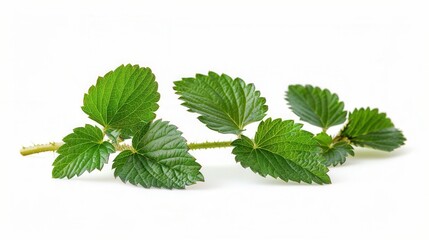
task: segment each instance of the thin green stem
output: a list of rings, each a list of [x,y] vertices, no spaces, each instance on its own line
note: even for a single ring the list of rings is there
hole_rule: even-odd
[[[39,144],[27,147],[23,147],[20,151],[21,155],[25,156],[34,154],[39,153],[51,151],[56,151],[65,143],[59,142],[51,142],[53,143],[43,144]],[[192,150],[204,149],[219,148],[231,147],[231,141],[222,141],[220,142],[212,142],[196,143],[192,143],[188,144],[189,149]],[[133,150],[132,146],[125,144],[115,144],[116,151],[131,150]]]
[[[222,148],[231,147],[231,141],[223,141],[219,142],[212,142],[196,143],[192,143],[188,144],[189,149],[192,150],[205,149],[218,148]]]
[[[38,153],[51,151],[55,151],[59,149],[64,143],[60,142],[52,142],[48,144],[39,144],[27,147],[23,147],[20,151],[21,155],[25,156]]]

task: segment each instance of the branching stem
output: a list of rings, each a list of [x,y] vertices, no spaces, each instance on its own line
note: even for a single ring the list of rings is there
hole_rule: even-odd
[[[31,146],[27,147],[23,147],[20,151],[21,155],[25,156],[39,153],[52,151],[56,151],[65,143],[59,142],[52,142],[47,144],[38,144]],[[218,148],[224,148],[231,147],[231,141],[214,141],[216,142],[188,143],[189,150],[209,149]],[[115,144],[116,151],[133,150],[132,146],[125,144]],[[333,139],[333,143],[343,141],[350,142],[350,140],[343,136],[338,135]]]
[[[39,153],[51,151],[56,151],[65,143],[59,142],[50,142],[52,143],[44,144],[39,144],[27,147],[23,147],[20,151],[21,155],[25,156],[34,154]],[[206,149],[217,148],[223,148],[230,147],[231,145],[231,141],[223,141],[219,142],[213,142],[193,143],[189,143],[188,146],[190,150]],[[116,144],[115,147],[117,151],[130,150],[132,150],[132,146],[125,144]]]
[[[38,144],[31,146],[27,147],[23,147],[20,151],[21,155],[25,156],[39,153],[52,151],[56,151],[65,143],[59,142],[52,142],[47,144]],[[188,143],[189,150],[209,149],[218,148],[224,148],[231,147],[231,141],[214,141],[216,142]],[[125,144],[115,144],[116,151],[133,150],[132,146]],[[339,135],[333,138],[333,143],[344,141],[350,143],[350,140],[346,137]]]

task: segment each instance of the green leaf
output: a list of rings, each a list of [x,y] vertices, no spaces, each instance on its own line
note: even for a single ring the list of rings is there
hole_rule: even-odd
[[[279,178],[285,181],[291,181],[311,183],[314,182],[320,184],[331,183],[329,176],[327,175],[328,169],[319,161],[323,160],[320,154],[320,149],[314,139],[312,134],[301,129],[302,124],[296,124],[291,120],[282,121],[281,119],[273,120],[270,118],[260,123],[254,141],[244,136],[232,143],[234,147],[233,152],[236,156],[236,161],[241,163],[244,168],[250,167],[251,170],[265,177],[269,175],[275,178]]]
[[[180,81],[176,81],[174,89],[179,96],[180,94],[180,99],[184,101],[182,105],[187,107],[190,112],[194,112],[201,115],[197,118],[211,129],[222,133],[241,134],[245,126],[253,122],[259,121],[263,119],[268,108],[265,104],[266,100],[260,96],[260,92],[255,90],[254,84],[247,84],[240,78],[233,79],[225,74],[219,75],[210,71],[208,75],[197,74],[195,78],[184,78]]]
[[[319,144],[319,146],[323,146],[323,147],[327,146],[328,147],[332,144],[333,140],[332,137],[324,132],[323,132],[314,136],[314,138]]]
[[[347,142],[341,140],[337,142],[333,142],[332,137],[325,133],[321,133],[313,137],[318,141],[319,145],[323,150],[322,155],[324,159],[323,163],[327,166],[336,166],[345,162],[348,155],[354,156],[353,147]]]
[[[160,96],[157,91],[158,85],[153,74],[150,69],[128,64],[127,66],[121,65],[115,70],[108,73],[103,77],[100,76],[95,86],[91,86],[88,92],[84,97],[84,104],[82,109],[89,117],[103,126],[107,129],[111,128],[116,129],[132,129],[142,122],[145,123],[152,121],[155,117],[155,112],[158,108],[158,101]]]
[[[324,129],[328,129],[329,127],[344,123],[346,119],[347,112],[344,109],[344,103],[339,101],[338,96],[326,89],[322,89],[308,85],[304,86],[300,85],[290,85],[286,94],[286,99],[290,106],[290,108],[301,120]]]
[[[196,162],[194,157],[188,153],[188,149],[186,141],[182,136],[181,132],[177,130],[177,127],[161,120],[156,121],[148,124],[144,127],[133,137],[132,144],[135,151],[126,150],[120,153],[115,159],[113,165],[115,177],[119,177],[124,182],[129,182],[135,185],[140,185],[146,188],[154,187],[171,189],[174,188],[182,189],[189,185],[194,184],[198,181],[204,181],[203,175],[200,172],[201,166]]]
[[[349,120],[346,126],[342,131],[340,135],[348,138],[355,146],[368,147],[380,150],[391,151],[403,145],[406,140],[401,131],[394,127],[394,125],[391,120],[387,117],[385,113],[380,113],[378,109],[363,108],[359,109],[355,109],[349,116]]]
[[[55,160],[53,164],[54,167],[51,175],[55,178],[62,178],[66,177],[70,179],[75,176],[80,176],[86,171],[90,172],[96,169],[101,170],[104,164],[108,162],[109,154],[115,152],[114,146],[108,142],[102,140],[104,136],[102,132],[97,126],[85,125],[85,127],[74,128],[73,133],[68,135],[63,139],[64,143],[58,150],[59,155]]]

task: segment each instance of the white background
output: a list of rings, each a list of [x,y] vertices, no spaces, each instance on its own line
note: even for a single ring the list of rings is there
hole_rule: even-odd
[[[285,239],[429,239],[429,184],[428,137],[429,26],[428,6],[416,1],[378,1],[370,0],[348,1],[127,1],[0,1],[1,134],[0,195],[0,239]],[[351,158],[342,166],[330,169],[333,184],[324,186],[289,183],[259,176],[235,163],[229,149],[192,152],[202,165],[206,181],[182,190],[145,189],[122,183],[119,179],[114,179],[110,163],[100,172],[94,172],[72,180],[55,180],[51,178],[51,165],[56,155],[51,152],[23,158],[18,154],[21,146],[60,140],[74,128],[91,122],[80,109],[84,92],[102,75],[124,63],[132,63],[151,67],[159,82],[161,98],[158,116],[177,125],[189,141],[228,140],[233,138],[209,130],[181,105],[172,89],[173,81],[211,70],[252,81],[267,99],[269,116],[297,120],[283,101],[284,92],[289,84],[296,83],[318,85],[338,93],[348,109],[370,106],[387,113],[408,138],[406,146],[392,153],[356,149],[356,158]],[[251,125],[246,132],[252,137],[256,125]],[[307,126],[308,130],[318,130]]]

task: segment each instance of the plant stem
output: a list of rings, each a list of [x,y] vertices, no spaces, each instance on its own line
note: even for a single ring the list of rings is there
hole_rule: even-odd
[[[21,155],[25,156],[29,155],[43,152],[54,151],[59,150],[57,149],[63,145],[63,143],[61,142],[52,142],[48,144],[39,144],[28,147],[23,147],[20,151]]]
[[[188,146],[190,150],[206,149],[215,148],[222,148],[231,147],[231,141],[223,141],[221,142],[213,142],[195,143],[189,143]]]
[[[51,142],[53,143],[45,144],[38,144],[33,146],[27,147],[23,147],[20,151],[21,155],[25,156],[43,152],[54,151],[58,150],[64,143],[60,142]],[[224,141],[220,142],[213,142],[193,143],[189,143],[188,146],[190,150],[206,149],[217,148],[221,148],[230,147],[231,145],[231,141]],[[125,144],[119,144],[115,146],[116,150],[116,151],[131,150],[132,146]]]
[[[343,141],[349,143],[347,144],[351,144],[350,138],[349,140],[346,136],[343,136],[339,134],[334,137],[332,142],[335,143],[337,143]]]

